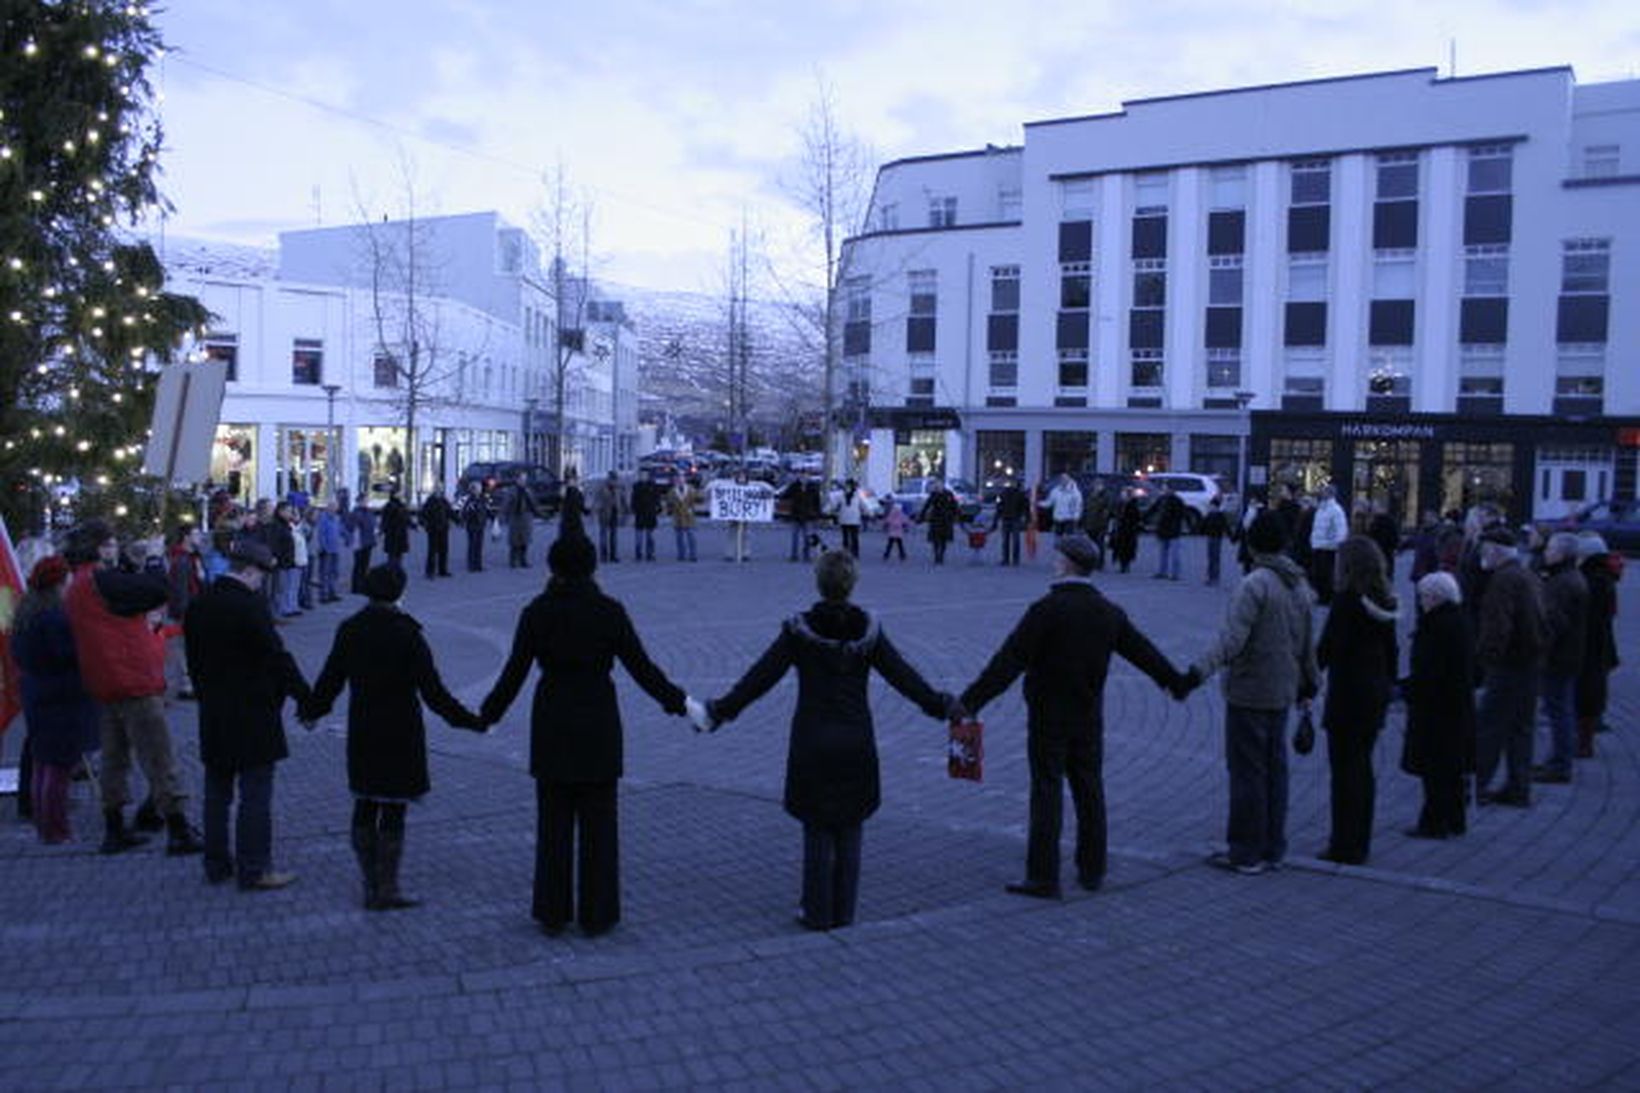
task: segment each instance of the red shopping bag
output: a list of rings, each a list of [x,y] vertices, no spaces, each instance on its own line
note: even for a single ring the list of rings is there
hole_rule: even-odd
[[[954,779],[972,780],[978,782],[983,780],[983,724],[976,720],[962,722],[952,721],[949,727],[948,754],[948,776]]]

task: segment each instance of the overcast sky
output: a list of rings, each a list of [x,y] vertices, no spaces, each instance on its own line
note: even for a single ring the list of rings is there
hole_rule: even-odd
[[[1459,75],[1570,63],[1585,83],[1640,75],[1640,8],[1631,0],[1122,0],[1043,3],[1015,0],[616,0],[573,5],[557,0],[173,0],[157,18],[173,49],[159,72],[168,142],[165,190],[176,206],[168,231],[272,246],[278,230],[357,219],[359,207],[400,215],[406,202],[400,164],[410,163],[422,212],[496,210],[523,227],[543,202],[542,171],[558,160],[595,198],[595,273],[612,280],[664,289],[716,290],[731,227],[746,213],[784,257],[803,222],[786,195],[798,148],[797,132],[823,71],[845,124],[881,159],[1018,142],[1027,120],[1114,109],[1125,99],[1406,67],[1447,66],[1454,39]]]

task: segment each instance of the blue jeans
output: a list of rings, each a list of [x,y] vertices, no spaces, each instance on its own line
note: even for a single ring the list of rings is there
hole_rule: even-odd
[[[1550,731],[1551,751],[1546,765],[1557,773],[1567,774],[1571,773],[1576,741],[1576,716],[1575,709],[1576,677],[1552,674],[1545,671],[1542,677],[1542,711]]]
[[[1488,789],[1502,757],[1506,761],[1507,779],[1504,790],[1523,799],[1529,797],[1534,718],[1537,701],[1537,673],[1530,669],[1489,670],[1477,700],[1476,721],[1476,791]]]
[[[267,872],[271,865],[271,802],[275,766],[268,764],[236,770],[206,767],[203,800],[204,867],[208,878],[222,881],[236,872],[241,885],[250,884]],[[240,797],[234,841],[234,853],[230,856],[228,848],[229,812],[234,800],[236,780]]]
[[[791,547],[789,560],[798,561],[800,553],[802,561],[809,561],[813,553],[809,541],[810,527],[809,522],[795,520],[791,522]]]
[[[635,528],[633,544],[634,560],[644,560],[653,561],[655,556],[654,533],[653,528]]]
[[[1285,823],[1288,803],[1288,776],[1285,731],[1288,720],[1288,710],[1266,710],[1230,705],[1226,712],[1226,757],[1230,780],[1230,795],[1227,837],[1229,856],[1235,864],[1282,861],[1286,851]]]
[[[302,572],[292,565],[291,567],[281,567],[280,604],[281,613],[288,616],[297,614],[299,610],[298,604]]]
[[[320,553],[319,560],[319,572],[320,598],[321,602],[327,602],[337,598],[337,581],[339,569],[339,557],[335,552]]]
[[[695,529],[691,527],[674,527],[677,561],[697,561],[697,547]]]
[[[1181,562],[1178,538],[1159,538],[1160,556],[1156,576],[1176,580],[1180,579]]]

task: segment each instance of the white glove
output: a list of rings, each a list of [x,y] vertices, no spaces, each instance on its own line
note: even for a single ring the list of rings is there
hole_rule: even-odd
[[[715,726],[705,706],[692,695],[686,697],[686,715],[697,732],[709,732],[714,730]]]

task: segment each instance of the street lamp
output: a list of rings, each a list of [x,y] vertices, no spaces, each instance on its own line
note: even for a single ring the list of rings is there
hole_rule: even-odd
[[[524,461],[532,466],[535,462],[534,455],[533,435],[534,417],[538,401],[537,397],[527,397],[525,401],[524,424]]]
[[[1243,415],[1242,428],[1240,435],[1240,463],[1239,486],[1241,503],[1245,507],[1249,495],[1248,464],[1250,437],[1250,422],[1246,414],[1247,406],[1257,398],[1257,393],[1246,390],[1236,390],[1233,395],[1238,411]]]
[[[341,463],[341,454],[334,422],[334,408],[336,396],[342,386],[338,384],[333,383],[321,385],[327,397],[327,435],[330,447],[327,456],[327,482],[330,498],[337,500],[336,486],[338,479],[338,469]]]

